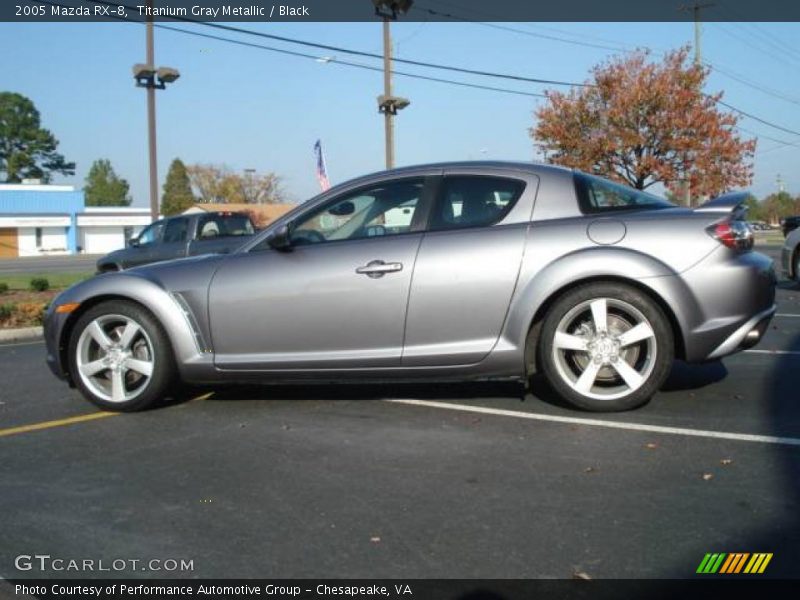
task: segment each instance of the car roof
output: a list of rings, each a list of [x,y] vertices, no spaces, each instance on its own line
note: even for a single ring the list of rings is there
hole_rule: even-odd
[[[428,169],[433,170],[461,169],[466,170],[473,168],[477,170],[489,170],[494,169],[503,170],[512,169],[536,172],[549,171],[563,173],[573,170],[562,166],[538,162],[489,160],[481,160],[479,161],[456,161],[418,164],[405,166],[387,170],[378,171],[365,176],[370,177],[384,175],[400,174]]]

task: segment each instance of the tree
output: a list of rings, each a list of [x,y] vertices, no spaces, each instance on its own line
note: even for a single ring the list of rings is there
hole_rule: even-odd
[[[594,67],[592,81],[567,93],[547,91],[548,103],[537,111],[538,123],[529,131],[550,162],[605,176],[642,190],[660,182],[679,197],[684,197],[688,181],[690,197],[713,196],[733,187],[748,185],[752,178],[752,159],[757,142],[740,138],[735,131],[739,118],[735,114],[719,112],[717,105],[723,94],[707,95],[702,92],[709,71],[701,66],[688,64],[688,47],[666,54],[662,63],[649,62],[647,51],[638,51]]]
[[[745,201],[745,205],[747,209],[747,219],[751,221],[768,221],[769,219],[766,211],[763,205],[756,197],[751,194],[749,194]]]
[[[129,206],[132,200],[128,195],[129,185],[126,180],[118,177],[108,159],[100,159],[93,162],[85,181],[84,191],[87,206]]]
[[[169,169],[163,189],[161,205],[161,213],[166,216],[169,215],[179,214],[193,205],[195,201],[186,167],[180,159],[176,158],[172,162]]]
[[[783,218],[797,214],[798,203],[789,193],[782,191],[777,193],[771,194],[762,201],[762,213],[767,221],[771,223],[777,223]]]
[[[200,202],[207,203],[249,203],[260,204],[281,202],[284,196],[280,186],[280,177],[273,173],[260,174],[251,172],[243,174],[236,173],[225,165],[203,164],[198,164],[187,167],[188,174],[192,187]]]
[[[7,92],[0,92],[0,173],[4,173],[4,181],[10,183],[17,183],[26,178],[34,178],[49,182],[53,173],[59,173],[63,175],[74,175],[75,163],[66,161],[62,155],[56,152],[59,142],[49,130],[42,128],[40,114],[30,99],[17,93]]]

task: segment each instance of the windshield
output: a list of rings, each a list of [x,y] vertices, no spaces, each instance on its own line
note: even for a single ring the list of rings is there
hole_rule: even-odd
[[[641,209],[657,209],[673,207],[674,205],[663,198],[623,185],[598,177],[576,172],[575,177],[575,185],[581,210],[585,213],[594,213],[610,211]]]

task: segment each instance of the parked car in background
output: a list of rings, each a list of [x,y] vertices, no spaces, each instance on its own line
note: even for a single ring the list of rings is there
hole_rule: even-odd
[[[785,218],[782,223],[782,230],[785,237],[787,237],[789,234],[800,226],[800,216],[791,216]]]
[[[666,380],[675,357],[692,363],[716,359],[758,343],[775,311],[775,277],[771,259],[752,250],[754,235],[742,218],[746,193],[728,194],[691,209],[598,177],[555,166],[526,163],[480,162],[417,166],[377,173],[336,186],[288,213],[232,253],[164,263],[96,277],[73,286],[54,299],[44,318],[48,365],[56,375],[78,387],[87,399],[108,410],[141,410],[158,402],[176,381],[208,384],[241,381],[450,380],[519,379],[541,372],[558,395],[577,408],[599,411],[626,410],[645,404]]]
[[[800,227],[789,232],[782,247],[781,260],[782,274],[788,279],[800,282]]]
[[[233,212],[211,212],[180,215],[159,220],[147,227],[136,237],[129,240],[128,247],[110,253],[97,261],[97,271],[101,273],[122,270],[151,263],[197,255],[220,253],[227,253],[244,243],[247,237],[254,235],[256,230],[248,214]]]

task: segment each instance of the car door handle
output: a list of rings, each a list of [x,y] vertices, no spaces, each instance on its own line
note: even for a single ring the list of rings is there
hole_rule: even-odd
[[[374,260],[356,269],[356,274],[364,274],[371,278],[376,278],[381,277],[387,273],[401,271],[403,267],[402,263],[397,262],[387,263],[381,260]]]

